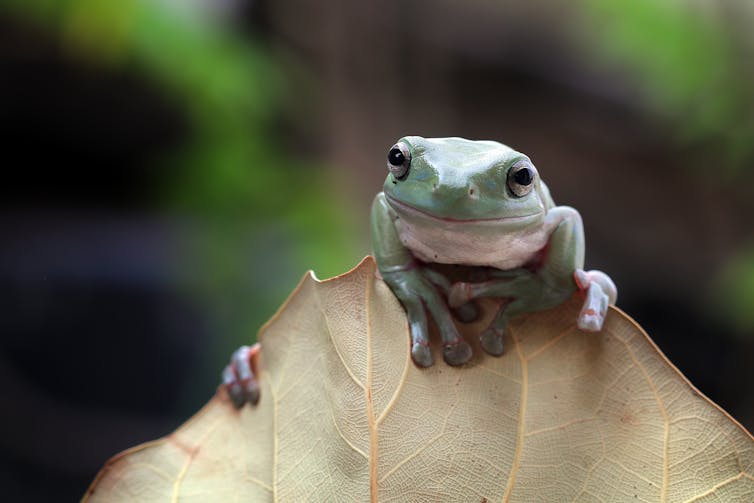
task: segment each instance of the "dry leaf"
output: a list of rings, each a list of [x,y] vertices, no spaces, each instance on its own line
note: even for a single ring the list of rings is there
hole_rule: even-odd
[[[754,502],[754,441],[748,432],[690,385],[631,319],[618,310],[611,310],[602,334],[584,333],[575,328],[578,298],[554,310],[517,318],[508,329],[506,354],[496,359],[475,348],[475,360],[461,368],[447,367],[438,351],[434,367],[420,370],[410,362],[406,317],[388,287],[377,278],[373,259],[365,259],[354,271],[321,283],[308,274],[276,316],[261,330],[262,353],[258,362],[263,396],[258,406],[235,411],[222,390],[192,419],[167,438],[131,449],[109,460],[84,498],[93,501],[399,501],[558,502],[563,501]],[[462,327],[467,334],[478,332],[481,322]]]

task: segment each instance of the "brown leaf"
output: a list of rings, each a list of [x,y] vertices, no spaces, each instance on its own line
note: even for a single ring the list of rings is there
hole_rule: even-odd
[[[637,324],[619,310],[610,311],[603,333],[583,333],[575,327],[578,299],[552,310],[517,318],[508,329],[506,354],[496,359],[475,348],[475,360],[460,369],[445,365],[438,351],[435,366],[423,370],[411,364],[406,320],[403,310],[386,285],[375,277],[375,263],[370,257],[348,274],[322,282],[307,274],[277,315],[261,330],[262,353],[258,362],[263,397],[258,406],[235,411],[222,390],[194,417],[169,437],[131,449],[108,461],[84,498],[93,501],[368,501],[453,501],[538,502],[581,501],[716,502],[754,502],[754,440],[739,424],[701,394],[663,356]],[[461,327],[471,343],[484,321]]]

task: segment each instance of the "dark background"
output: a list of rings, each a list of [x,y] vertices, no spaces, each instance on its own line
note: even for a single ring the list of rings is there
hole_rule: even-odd
[[[530,155],[559,203],[577,207],[585,218],[588,266],[608,271],[619,286],[619,306],[640,322],[672,362],[703,392],[751,430],[754,425],[754,249],[752,245],[754,133],[754,42],[750,33],[754,10],[745,2],[604,2],[445,1],[317,2],[309,0],[249,1],[6,1],[0,8],[0,139],[3,178],[0,187],[0,390],[4,399],[0,440],[0,482],[9,501],[77,500],[107,458],[122,449],[169,433],[211,397],[231,350],[250,341],[308,268],[324,278],[347,270],[368,252],[368,208],[384,177],[385,152],[400,135],[413,134],[499,140]]]

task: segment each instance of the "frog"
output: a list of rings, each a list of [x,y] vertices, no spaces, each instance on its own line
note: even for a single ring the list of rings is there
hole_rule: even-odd
[[[371,207],[371,229],[373,252],[379,275],[405,309],[413,363],[425,369],[435,364],[430,345],[430,318],[442,342],[442,357],[449,366],[464,366],[473,356],[472,346],[461,335],[456,324],[474,322],[479,317],[478,299],[490,298],[502,300],[487,326],[478,335],[481,349],[495,358],[505,354],[504,342],[509,321],[518,315],[546,310],[564,303],[577,293],[584,299],[574,324],[585,332],[601,331],[610,306],[617,302],[617,289],[611,278],[601,270],[584,270],[585,240],[582,218],[576,209],[556,204],[530,157],[504,144],[489,140],[470,140],[457,137],[435,138],[404,136],[387,150],[387,176]],[[256,403],[260,395],[252,364],[259,351],[259,345],[237,349],[223,372],[223,380],[235,405],[239,407],[246,402]],[[454,267],[454,274],[446,274],[444,267]]]

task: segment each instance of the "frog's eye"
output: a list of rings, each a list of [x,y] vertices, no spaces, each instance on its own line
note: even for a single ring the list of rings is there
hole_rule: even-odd
[[[401,180],[407,176],[409,170],[411,159],[410,151],[405,143],[400,142],[396,144],[389,150],[387,158],[387,166],[389,170],[397,180]]]
[[[507,184],[510,191],[516,197],[522,197],[529,193],[532,190],[537,173],[535,168],[529,162],[524,161],[516,163],[512,166],[508,173]]]

